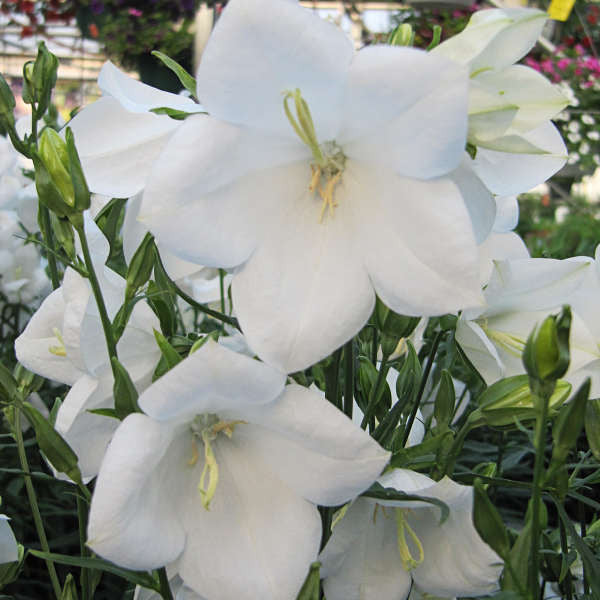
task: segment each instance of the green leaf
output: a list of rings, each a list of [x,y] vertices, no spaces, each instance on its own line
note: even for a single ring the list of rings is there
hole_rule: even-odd
[[[116,419],[121,420],[115,409],[107,408],[101,408],[99,409],[90,409],[86,411],[89,413]]]
[[[65,581],[60,599],[61,600],[78,600],[77,586],[74,579],[72,574],[69,573],[66,578]]]
[[[207,114],[205,113],[190,113],[168,107],[158,107],[150,109],[150,112],[160,115],[166,115],[175,120],[184,120],[192,114]]]
[[[134,571],[122,568],[114,564],[99,558],[78,557],[34,550],[29,550],[30,554],[42,559],[51,561],[59,564],[103,571],[116,575],[125,579],[131,583],[159,592],[160,587],[157,581],[148,573],[141,571]]]
[[[296,600],[319,600],[320,578],[320,568],[321,564],[318,562],[313,562],[310,566],[308,574],[300,590]]]
[[[556,498],[551,497],[557,509],[559,517],[563,523],[572,542],[580,556],[583,563],[587,581],[590,587],[592,598],[595,600],[600,600],[600,563],[584,540],[578,535],[569,517],[565,511],[562,505]]]
[[[473,486],[474,494],[473,522],[481,538],[503,559],[508,556],[510,549],[510,541],[507,530],[498,511],[491,501],[481,482],[476,479]]]
[[[123,419],[131,413],[141,412],[137,403],[138,393],[131,379],[129,374],[123,365],[119,362],[117,358],[113,357],[111,361],[113,368],[113,372],[115,379],[113,388],[115,405],[115,411],[119,418]]]
[[[154,236],[148,232],[136,250],[132,258],[128,267],[126,279],[127,283],[126,294],[126,299],[131,299],[137,292],[149,279],[153,270],[155,261],[154,248]]]
[[[437,427],[443,427],[448,425],[452,418],[456,401],[453,381],[449,372],[445,368],[442,372],[437,393],[435,398],[434,411]]]
[[[193,97],[196,97],[196,87],[197,87],[195,78],[190,75],[181,65],[163,53],[155,50],[151,54],[158,58],[170,69],[175,73],[186,90],[187,89]]]
[[[0,362],[0,393],[4,402],[11,402],[19,396],[17,388],[17,384],[11,372]]]
[[[376,481],[370,488],[361,494],[361,496],[380,500],[397,501],[420,501],[428,504],[432,504],[439,508],[441,512],[439,524],[443,524],[449,516],[450,512],[448,505],[441,500],[435,498],[405,493],[392,488],[386,488]]]
[[[73,481],[79,485],[83,486],[81,474],[78,464],[78,457],[68,444],[41,413],[30,404],[25,401],[21,408],[34,429],[37,442],[41,450],[52,465],[56,470],[67,475]]]

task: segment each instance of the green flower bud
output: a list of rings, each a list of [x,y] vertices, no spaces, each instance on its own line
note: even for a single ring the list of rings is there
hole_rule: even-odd
[[[14,124],[14,115],[15,101],[14,96],[10,87],[2,75],[0,75],[0,119],[6,120]]]
[[[452,378],[449,372],[443,369],[438,389],[435,400],[434,409],[434,414],[436,421],[436,428],[448,426],[453,416],[456,398],[454,386]]]
[[[33,85],[35,101],[38,103],[37,110],[38,117],[41,117],[46,111],[50,104],[51,94],[56,82],[57,77],[58,61],[57,57],[48,50],[44,42],[40,42],[38,49],[38,53],[32,69],[31,80]]]
[[[414,42],[415,35],[411,24],[403,23],[394,29],[390,35],[388,41],[389,45],[400,46],[413,46]]]
[[[151,233],[147,233],[131,259],[127,272],[127,278],[126,299],[131,299],[137,292],[149,279],[154,267],[154,238]]]
[[[77,587],[75,580],[70,572],[66,578],[61,595],[60,600],[78,600],[78,596]]]
[[[75,146],[74,136],[71,129],[67,127],[65,136],[66,140],[66,146],[68,161],[68,167],[71,185],[73,189],[74,199],[74,207],[79,211],[84,211],[90,207],[91,198],[91,194],[88,187],[78,153]]]
[[[31,105],[35,103],[35,90],[33,80],[33,75],[34,61],[27,61],[23,67],[23,80],[22,97],[24,102]]]
[[[46,128],[41,134],[39,142],[39,155],[54,185],[60,194],[64,203],[73,209],[75,206],[75,201],[73,185],[69,173],[69,160],[66,143],[54,129]]]
[[[571,312],[569,307],[564,307],[559,316],[551,315],[544,320],[541,325],[536,326],[528,338],[522,357],[523,363],[528,374],[533,381],[540,383],[554,382],[565,374],[568,368],[570,360],[569,347],[569,337],[571,321]]]
[[[390,309],[377,297],[374,315],[376,325],[382,333],[381,344],[384,355],[389,356],[395,351],[401,339],[410,336],[419,322],[420,318],[404,316],[394,312]]]
[[[499,427],[514,425],[517,420],[521,422],[535,419],[537,414],[535,402],[536,399],[529,386],[529,380],[527,375],[519,375],[500,380],[488,387],[479,398],[479,408],[472,412],[468,419],[473,427],[484,425]],[[558,380],[549,401],[549,409],[550,415],[554,414],[567,399],[571,391],[571,384],[562,380]]]

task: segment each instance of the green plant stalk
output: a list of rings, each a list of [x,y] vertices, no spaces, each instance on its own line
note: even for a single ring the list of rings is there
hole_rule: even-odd
[[[540,525],[539,521],[542,490],[545,451],[546,423],[548,416],[548,403],[550,395],[544,390],[531,390],[541,403],[541,408],[536,417],[534,442],[535,448],[535,456],[531,506],[531,547],[529,559],[528,585],[531,598],[536,599],[538,592],[538,579],[540,558],[539,551]]]
[[[453,473],[456,461],[465,441],[466,437],[473,428],[473,425],[467,420],[458,432],[455,438],[447,458],[442,472],[442,476],[447,475],[451,476]]]
[[[80,554],[82,558],[89,556],[86,546],[86,538],[85,534],[87,527],[87,520],[86,505],[83,499],[78,494],[76,495],[79,532]],[[89,572],[87,568],[81,568],[81,600],[90,600],[90,583]]]
[[[157,570],[160,586],[160,593],[163,599],[164,600],[174,600],[170,587],[165,567]]]
[[[25,474],[24,479],[29,502],[35,526],[40,542],[40,546],[44,552],[49,553],[50,550],[40,512],[34,487],[31,478],[31,474],[25,451],[23,436],[21,429],[20,410],[15,408],[15,416],[14,427],[17,444],[19,458],[22,470]],[[60,600],[62,593],[61,587],[54,564],[51,560],[45,560],[56,599]]]
[[[223,269],[219,269],[219,274],[220,296],[220,305],[221,311],[224,315],[226,312],[225,303],[224,280],[225,273]]]
[[[60,285],[60,281],[55,254],[57,253],[54,237],[51,226],[50,217],[50,212],[47,206],[44,205],[40,202],[38,202],[38,209],[41,216],[42,234],[45,244],[51,251],[46,253],[52,286],[55,291]]]
[[[351,338],[346,344],[344,348],[344,391],[343,412],[350,418],[352,418],[354,393],[354,366],[353,341]]]
[[[403,435],[402,447],[405,446],[416,417],[417,413],[424,391],[427,380],[431,371],[437,350],[443,334],[443,331],[439,331],[436,335],[429,355],[427,364],[423,373],[418,393],[411,411],[408,421],[407,421]]]
[[[587,531],[587,524],[585,514],[585,508],[583,503],[579,501],[577,505],[578,516],[580,523],[580,534],[582,538],[585,538]],[[590,594],[589,585],[586,572],[586,568],[585,564],[582,564],[583,570],[583,587],[584,595],[587,596]]]
[[[108,352],[110,359],[114,358],[118,358],[116,344],[111,322],[106,307],[91,257],[88,244],[83,225],[74,227],[76,228],[81,245],[88,277],[98,309],[103,329]]]

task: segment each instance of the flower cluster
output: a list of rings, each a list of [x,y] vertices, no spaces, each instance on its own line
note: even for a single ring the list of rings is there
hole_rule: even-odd
[[[310,588],[317,558],[327,600],[407,598],[412,590],[445,597],[486,595],[502,584],[507,589],[538,589],[542,471],[536,467],[527,533],[514,546],[535,548],[523,581],[506,530],[487,500],[474,518],[475,490],[450,480],[467,432],[492,418],[513,425],[512,415],[490,416],[489,401],[466,415],[460,433],[453,430],[466,408],[448,371],[425,391],[441,336],[448,332],[487,383],[527,372],[533,383],[514,406],[518,417],[531,418],[534,393],[548,399],[590,376],[594,396],[600,383],[597,320],[588,299],[600,297],[597,261],[580,257],[561,262],[530,258],[514,229],[518,216],[517,195],[544,181],[566,163],[566,148],[551,119],[568,104],[563,94],[536,70],[518,64],[539,37],[546,18],[543,12],[524,8],[475,12],[463,32],[427,51],[401,45],[372,45],[357,51],[343,32],[291,0],[231,0],[220,16],[194,78],[174,65],[190,95],[173,95],[134,81],[108,61],[99,76],[103,97],[77,114],[62,135],[46,128],[34,149],[22,144],[33,160],[41,214],[50,210],[55,221],[42,229],[62,235],[65,272],[15,343],[17,358],[28,370],[71,387],[54,412],[52,426],[21,398],[28,386],[16,387],[14,405],[30,417],[56,475],[73,481],[88,495],[86,483],[97,476],[89,512],[87,544],[97,555],[131,571],[121,571],[168,599],[173,592],[200,600],[255,599],[292,600]],[[424,373],[415,351],[429,318],[438,332]],[[211,317],[200,323],[186,319],[185,304]],[[128,6],[125,19],[144,19],[143,5]],[[552,466],[558,473],[566,444],[562,439]],[[572,322],[568,312],[554,316],[562,303],[573,305]],[[93,11],[103,15],[109,2],[92,2]],[[434,410],[419,412],[425,394]],[[538,413],[538,427],[546,427],[547,412]],[[539,350],[542,333],[551,350]],[[143,574],[157,568],[157,579]]]

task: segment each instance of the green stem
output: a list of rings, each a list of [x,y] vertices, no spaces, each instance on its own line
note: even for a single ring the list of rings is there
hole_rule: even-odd
[[[472,424],[468,419],[463,425],[456,436],[445,463],[442,476],[450,474],[451,476],[454,470],[455,464],[459,454],[464,444],[464,442],[468,434],[473,428]]]
[[[85,544],[86,540],[87,518],[86,504],[79,494],[76,495],[79,531],[80,557],[85,558],[89,555]],[[86,568],[81,568],[81,580],[82,600],[90,600],[90,585],[89,570]]]
[[[371,390],[367,406],[361,424],[361,428],[366,429],[367,424],[371,422],[371,420],[374,415],[376,406],[379,400],[381,393],[381,389],[385,380],[388,370],[388,364],[389,354],[383,354],[375,385]]]
[[[529,562],[529,591],[533,599],[538,593],[539,558],[539,540],[541,532],[539,519],[540,513],[541,497],[545,456],[546,424],[548,416],[548,403],[549,397],[544,390],[531,391],[537,397],[539,409],[536,419],[534,443],[535,447],[535,456],[531,508],[531,544]]]
[[[444,331],[439,331],[436,335],[429,355],[427,364],[423,373],[417,396],[404,430],[402,443],[402,447],[404,448],[415,420],[422,397],[424,392],[425,386],[432,368],[436,353]]]
[[[46,254],[53,289],[57,289],[60,285],[60,281],[55,254],[56,252],[50,218],[50,213],[48,208],[40,202],[38,202],[38,208],[41,219],[41,230],[45,245],[51,250]]]
[[[561,553],[564,561],[568,560],[567,559],[568,551],[568,544],[566,532],[564,524],[560,518],[559,521],[560,540],[561,546]],[[566,588],[566,600],[572,600],[573,596],[572,591],[572,580],[570,568],[569,568],[565,577],[563,581],[564,581]]]
[[[219,274],[220,296],[220,305],[221,311],[224,315],[226,313],[225,302],[224,283],[224,279],[225,273],[223,269],[219,269]]]
[[[343,409],[345,414],[352,419],[354,394],[354,365],[353,342],[351,338],[346,344],[344,348],[344,400]]]
[[[25,473],[24,478],[26,490],[35,526],[39,539],[42,551],[46,553],[50,552],[49,546],[40,512],[34,487],[31,478],[31,474],[25,451],[23,437],[21,429],[20,410],[15,408],[15,416],[14,427],[21,469]],[[61,587],[53,561],[45,559],[54,593],[57,599],[60,600],[62,594]]]
[[[168,578],[165,567],[158,569],[158,573],[160,586],[160,592],[163,600],[174,600],[169,583]]]
[[[577,509],[578,507],[578,516],[580,524],[580,534],[582,538],[585,538],[587,534],[587,524],[585,514],[585,507],[582,502],[578,502]],[[589,595],[589,584],[587,579],[586,566],[583,562],[583,575],[582,573],[584,595],[587,596]]]
[[[105,337],[109,358],[118,358],[116,344],[112,327],[111,321],[108,314],[99,283],[96,275],[83,225],[75,227],[78,235],[81,245],[88,277],[97,306]]]

